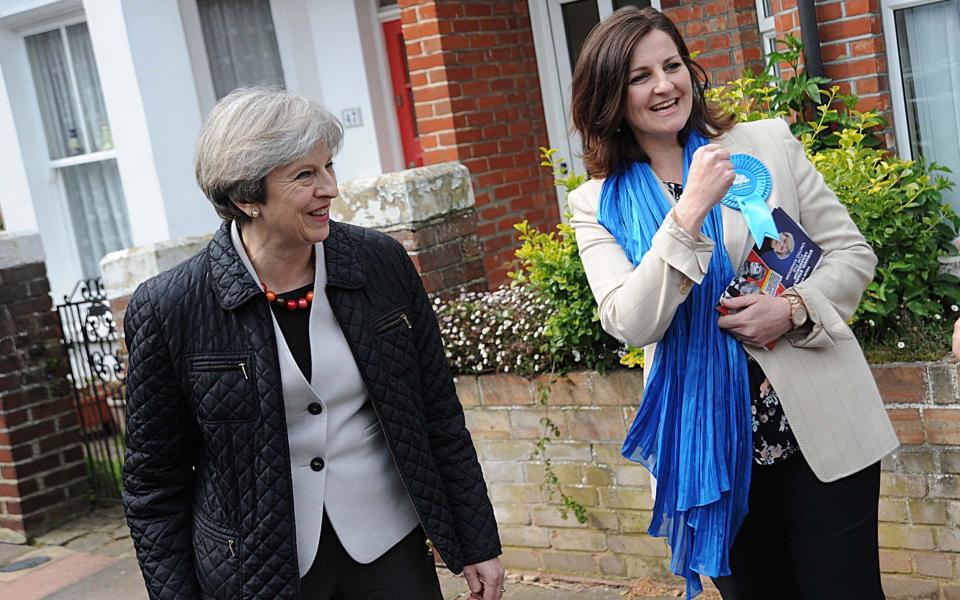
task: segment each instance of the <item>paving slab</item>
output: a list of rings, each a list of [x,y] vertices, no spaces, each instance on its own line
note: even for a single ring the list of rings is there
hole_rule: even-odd
[[[80,581],[43,597],[44,600],[148,600],[148,595],[136,559],[132,557],[120,560]]]
[[[21,555],[26,553],[32,550],[32,547],[20,544],[0,543],[0,567],[4,566],[13,562]]]
[[[101,556],[73,552],[54,547],[50,547],[21,555],[21,559],[40,551],[48,555],[50,550],[60,550],[65,553],[44,564],[25,571],[2,575],[17,575],[9,580],[0,580],[0,597],[21,600],[42,600],[54,593],[76,582],[87,579],[97,580],[97,573],[110,567],[117,559]],[[113,598],[108,596],[100,598]]]

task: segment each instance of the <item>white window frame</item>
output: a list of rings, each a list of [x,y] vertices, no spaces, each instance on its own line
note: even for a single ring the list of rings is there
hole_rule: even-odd
[[[178,2],[192,68],[201,114],[206,115],[216,105],[217,100],[198,7],[197,0],[177,0]],[[299,89],[296,79],[296,47],[293,40],[287,38],[277,25],[278,13],[285,9],[285,3],[277,0],[270,0],[269,4],[274,24],[274,34],[276,38],[284,81],[286,89],[294,90]]]
[[[75,25],[86,22],[85,15],[79,14],[40,25],[34,25],[27,29],[23,29],[18,32],[25,42],[26,38],[36,34],[47,33],[54,30],[59,30],[64,47],[70,78],[70,86],[74,97],[76,113],[81,116],[79,123],[80,140],[84,148],[90,148],[90,134],[87,130],[86,119],[82,118],[84,112],[80,100],[79,88],[76,77],[72,56],[66,34],[66,28]],[[63,180],[59,173],[60,168],[105,161],[118,158],[115,149],[102,150],[56,159],[50,159],[50,150],[44,137],[44,146],[47,152],[46,156],[48,168],[58,171],[59,185],[63,187]],[[33,92],[35,95],[36,85],[33,76],[33,72],[30,68],[30,79],[34,85]],[[66,199],[66,190],[62,189],[63,195]],[[41,125],[45,128],[41,118]]]
[[[881,6],[891,99],[891,106],[894,118],[894,130],[897,148],[897,154],[903,159],[914,159],[907,117],[901,65],[895,19],[895,11],[936,3],[942,0],[882,0]]]
[[[758,25],[765,62],[769,62],[769,56],[771,52],[776,50],[775,43],[776,38],[775,21],[774,16],[766,14],[763,0],[756,0],[756,8]]]
[[[24,65],[26,69],[26,76],[30,83],[29,95],[35,107],[34,117],[41,142],[40,146],[43,154],[41,158],[48,174],[49,195],[47,199],[58,218],[59,225],[65,233],[67,238],[63,247],[72,249],[75,253],[80,246],[70,213],[69,199],[62,170],[67,167],[111,160],[117,161],[117,153],[115,148],[53,159],[45,134],[46,128],[39,106],[33,69],[27,60]],[[85,13],[80,9],[75,8],[53,16],[31,22],[27,25],[13,29],[25,50],[27,37],[56,30],[60,31],[65,53],[70,71],[70,83],[80,120],[81,138],[85,148],[90,147],[86,121],[83,117],[83,111],[70,48],[66,35],[66,27],[88,22]],[[70,260],[71,269],[75,271],[74,278],[82,272],[82,264],[75,254]],[[33,201],[38,202],[37,191],[33,191]],[[122,194],[127,195],[121,179],[120,183]],[[55,290],[55,292],[65,292],[65,290]],[[132,231],[126,232],[132,236]]]
[[[530,14],[544,114],[547,129],[548,145],[559,150],[571,170],[581,174],[585,172],[577,141],[579,137],[576,133],[572,133],[568,116],[569,103],[565,98],[570,95],[570,89],[564,90],[562,80],[571,78],[568,56],[557,57],[554,39],[565,39],[562,23],[550,18],[550,13],[554,6],[574,0],[528,0],[528,9]],[[596,0],[601,22],[613,13],[613,0]],[[562,215],[566,208],[565,190],[557,186],[558,203]],[[660,0],[651,0],[651,7],[661,10]]]

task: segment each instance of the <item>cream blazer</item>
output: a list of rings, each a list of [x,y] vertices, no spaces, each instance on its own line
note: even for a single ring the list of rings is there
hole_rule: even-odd
[[[783,121],[778,119],[739,124],[715,141],[734,153],[746,153],[761,159],[772,174],[772,188],[767,205],[784,209],[824,251],[821,263],[811,276],[793,289],[805,302],[812,326],[786,335],[770,350],[745,345],[745,350],[756,359],[775,389],[806,461],[820,481],[830,482],[863,469],[899,445],[866,360],[847,323],[872,277],[878,260],[834,193],[829,189]],[[716,243],[702,234],[695,240],[677,225],[670,210],[639,265],[634,267],[614,237],[597,220],[598,202],[603,181],[594,178],[569,194],[571,220],[589,283],[598,304],[602,328],[616,338],[644,348],[645,364],[652,364],[654,352],[680,304],[705,275]],[[754,242],[740,212],[722,206],[724,245],[734,266],[741,265]],[[672,195],[664,188],[664,195],[672,201]]]

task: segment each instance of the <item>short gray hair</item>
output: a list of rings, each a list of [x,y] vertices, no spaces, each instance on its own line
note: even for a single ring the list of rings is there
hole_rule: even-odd
[[[224,220],[246,221],[248,217],[233,203],[263,203],[265,199],[265,177],[277,167],[301,158],[322,144],[334,155],[342,143],[343,131],[341,123],[317,102],[305,96],[274,88],[255,87],[236,89],[219,101],[206,118],[196,145],[195,172],[198,185]]]

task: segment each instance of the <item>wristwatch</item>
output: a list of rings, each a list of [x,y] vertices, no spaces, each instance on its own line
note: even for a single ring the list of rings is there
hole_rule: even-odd
[[[809,317],[808,312],[802,299],[800,296],[791,294],[785,294],[783,297],[787,299],[790,304],[790,318],[793,325],[794,329],[799,328],[807,322]]]

